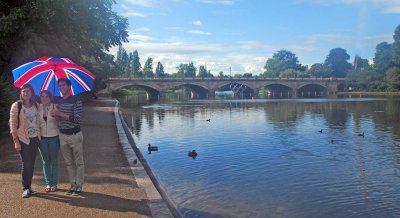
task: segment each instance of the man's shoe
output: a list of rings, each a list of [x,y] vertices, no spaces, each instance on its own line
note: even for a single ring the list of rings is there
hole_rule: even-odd
[[[23,198],[29,198],[30,194],[29,196],[30,190],[28,189],[24,189],[22,195]]]
[[[69,195],[73,194],[73,192],[77,189],[73,186],[71,186],[69,190],[66,191],[66,194]]]
[[[77,196],[81,195],[82,189],[81,187],[77,187],[75,190],[74,192],[73,190],[72,196]]]

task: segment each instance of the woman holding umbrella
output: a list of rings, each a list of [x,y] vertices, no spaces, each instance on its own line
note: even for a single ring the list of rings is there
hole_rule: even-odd
[[[54,192],[57,190],[59,169],[59,158],[58,156],[60,148],[59,134],[58,123],[58,118],[50,115],[55,107],[55,105],[51,102],[52,98],[52,93],[46,90],[43,90],[40,95],[41,104],[39,106],[39,111],[41,135],[41,142],[39,148],[43,163],[43,171],[46,185],[45,192]]]
[[[12,104],[10,112],[10,129],[13,139],[15,149],[19,154],[22,161],[22,171],[21,169],[23,190],[22,197],[27,198],[36,193],[31,187],[35,161],[38,148],[40,141],[40,128],[38,106],[34,99],[35,93],[31,84],[25,84],[21,87],[20,94],[20,100]]]

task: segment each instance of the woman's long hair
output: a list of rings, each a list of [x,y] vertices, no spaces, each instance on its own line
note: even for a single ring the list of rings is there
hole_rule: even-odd
[[[50,99],[50,103],[53,103],[53,97],[51,92],[47,90],[43,90],[42,92],[41,90],[40,97],[44,94],[48,96]]]
[[[22,94],[22,90],[25,89],[30,89],[31,93],[31,98],[29,100],[31,105],[33,105],[37,107],[36,97],[35,92],[32,85],[28,83],[26,84],[25,84],[21,87],[20,92],[20,99],[23,103]]]

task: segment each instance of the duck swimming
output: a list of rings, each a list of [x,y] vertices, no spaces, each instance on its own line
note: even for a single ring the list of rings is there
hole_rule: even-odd
[[[150,144],[148,144],[148,149],[149,153],[151,151],[158,151],[158,146],[153,146]]]
[[[188,152],[188,156],[193,158],[193,159],[197,157],[197,153],[196,150],[193,150]]]
[[[364,132],[360,133],[357,135],[360,136],[364,137]]]
[[[323,130],[322,129],[317,131],[320,133],[322,133]]]
[[[208,119],[205,121],[210,122],[211,122],[211,119]]]

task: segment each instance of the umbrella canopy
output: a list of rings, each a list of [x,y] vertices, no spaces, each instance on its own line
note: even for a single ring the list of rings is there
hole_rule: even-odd
[[[46,90],[50,91],[55,96],[61,96],[57,83],[58,79],[63,78],[68,78],[71,82],[71,95],[74,95],[91,90],[96,76],[94,75],[86,69],[76,64],[67,58],[46,57],[46,56],[20,66],[12,71],[14,79],[14,86],[19,88],[23,86],[24,84],[29,83],[33,86],[36,94],[42,93],[40,91]]]

